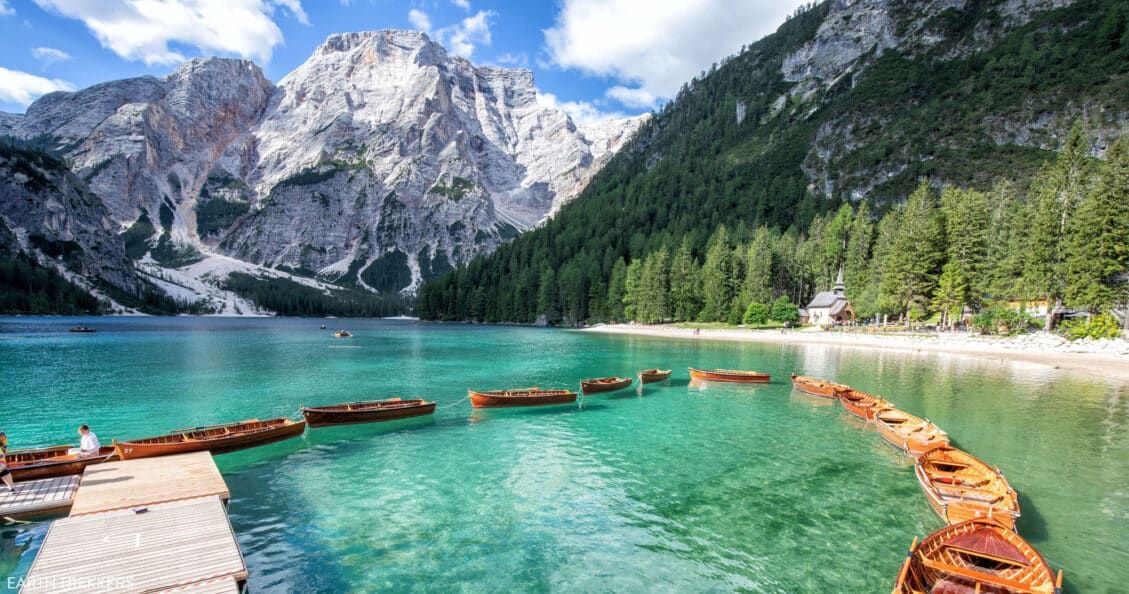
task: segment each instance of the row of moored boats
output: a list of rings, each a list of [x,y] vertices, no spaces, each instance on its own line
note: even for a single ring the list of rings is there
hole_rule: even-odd
[[[79,474],[90,465],[117,460],[127,460],[205,451],[216,455],[274,443],[299,436],[309,427],[314,428],[396,420],[432,414],[436,407],[436,402],[420,399],[390,398],[379,400],[342,403],[328,406],[302,407],[302,420],[279,418],[264,420],[253,419],[232,423],[176,430],[161,436],[121,441],[115,440],[95,454],[80,455],[69,445],[6,452],[6,460],[16,482]],[[555,404],[575,401],[578,393],[565,390],[544,390],[537,388],[488,391],[469,391],[469,399],[475,408]],[[618,390],[632,385],[632,378],[592,378],[582,382],[582,392],[588,394]],[[641,383],[658,382],[670,378],[671,370],[650,369],[637,373]]]
[[[948,435],[933,423],[900,410],[883,398],[822,379],[792,375],[793,387],[809,394],[839,401],[848,413],[875,425],[880,435],[892,445],[916,458],[915,474],[931,506],[948,526],[913,544],[897,578],[894,594],[940,593],[1049,594],[1060,590],[1062,574],[1056,576],[1042,556],[1014,531],[1020,512],[1017,494],[999,469],[950,444]],[[7,461],[16,482],[81,473],[89,465],[120,459],[125,460],[203,451],[220,454],[295,438],[309,428],[385,421],[434,414],[435,401],[393,398],[302,408],[303,420],[279,419],[257,420],[179,430],[155,437],[117,442],[92,456],[73,456],[69,446],[7,452]],[[561,389],[531,388],[487,391],[468,390],[468,398],[475,409],[574,403],[579,393]],[[769,383],[771,375],[753,371],[689,369],[692,381]],[[605,393],[630,387],[631,377],[610,377],[581,380],[581,394]],[[636,373],[642,385],[670,379],[671,370],[652,369]]]
[[[947,434],[933,423],[898,409],[887,400],[828,380],[792,375],[793,386],[802,392],[839,401],[848,413],[875,425],[879,434],[890,444],[916,458],[915,474],[931,506],[948,525],[920,541],[915,538],[896,580],[894,594],[944,593],[995,594],[1048,594],[1060,592],[1062,571],[1056,575],[1042,556],[1015,531],[1020,512],[1017,494],[999,469],[968,453],[951,445]]]

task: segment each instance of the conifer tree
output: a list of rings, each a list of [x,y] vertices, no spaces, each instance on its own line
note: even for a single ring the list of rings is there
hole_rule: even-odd
[[[932,302],[933,308],[942,314],[941,322],[942,326],[951,327],[959,319],[968,298],[969,291],[968,276],[961,271],[960,264],[955,260],[951,260],[944,265]]]
[[[643,263],[638,286],[638,298],[636,304],[638,320],[644,323],[660,323],[669,317],[668,284],[668,264],[669,258],[667,250],[664,248],[648,254]]]
[[[557,284],[556,275],[552,268],[547,268],[542,271],[538,288],[537,311],[538,316],[545,316],[548,322],[552,323],[559,319],[559,288]]]
[[[713,322],[725,319],[731,307],[734,295],[734,285],[732,259],[733,254],[729,244],[729,237],[727,228],[723,225],[718,228],[710,242],[702,272],[702,289],[703,307],[698,319],[705,322]]]
[[[1036,295],[1047,302],[1049,313],[1061,306],[1065,291],[1066,265],[1066,241],[1069,218],[1083,197],[1090,182],[1090,169],[1086,156],[1088,146],[1080,122],[1076,122],[1054,164],[1046,166],[1036,175],[1028,195],[1031,214],[1023,278],[1023,283]],[[1053,315],[1046,315],[1045,327],[1049,331],[1053,324]]]
[[[900,210],[898,227],[889,253],[885,258],[880,300],[891,305],[905,314],[907,322],[924,318],[944,259],[944,242],[943,223],[937,204],[937,198],[924,179]]]
[[[851,228],[854,217],[853,207],[848,203],[844,203],[835,214],[827,223],[822,234],[823,254],[821,270],[818,271],[820,278],[830,277],[836,274],[839,268],[844,265],[848,246]]]
[[[1065,291],[1066,302],[1072,307],[1095,313],[1101,313],[1126,302],[1129,297],[1129,283],[1125,277],[1129,270],[1129,136],[1121,136],[1107,151],[1105,164],[1092,190],[1083,198],[1070,222],[1067,250],[1067,281]]]
[[[608,289],[605,302],[605,309],[607,317],[610,321],[622,322],[628,319],[625,312],[627,265],[622,257],[617,259],[613,266],[611,275],[608,282]]]
[[[627,266],[625,274],[625,287],[623,301],[625,318],[632,320],[639,321],[639,311],[638,309],[640,297],[642,262],[640,259],[633,259]]]
[[[941,194],[941,207],[945,223],[947,246],[947,261],[938,282],[938,291],[944,284],[944,295],[935,295],[934,306],[942,313],[945,323],[951,326],[965,306],[977,306],[984,291],[984,273],[988,250],[989,212],[986,194],[977,191],[948,187]]]
[[[874,223],[871,219],[871,211],[867,202],[861,202],[853,217],[847,235],[847,245],[843,268],[846,293],[855,306],[856,314],[864,318],[873,315],[873,292],[870,287],[873,277],[870,260],[874,233]],[[865,307],[866,316],[859,311],[859,307],[864,301],[868,301]]]
[[[1026,203],[1016,199],[1015,187],[1010,181],[1001,181],[996,184],[989,194],[990,216],[988,236],[986,262],[983,278],[983,289],[995,300],[1021,299],[1025,297],[1022,293],[1020,280],[1022,276],[1028,214]]]
[[[673,259],[670,272],[670,291],[672,315],[674,319],[684,321],[693,320],[701,309],[699,282],[699,267],[693,257],[688,236],[684,238]]]
[[[752,241],[745,254],[745,273],[741,291],[742,301],[746,303],[759,302],[763,304],[771,300],[773,283],[773,272],[775,257],[773,233],[766,227],[759,227],[755,233]]]

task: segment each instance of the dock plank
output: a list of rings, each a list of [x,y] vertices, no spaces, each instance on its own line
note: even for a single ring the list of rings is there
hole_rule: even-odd
[[[58,520],[52,526],[27,576],[23,591],[27,594],[43,592],[145,592],[167,590],[190,592],[231,592],[234,584],[246,579],[247,571],[222,500],[214,496],[147,505],[148,512],[137,513],[130,509],[90,513]]]
[[[173,588],[147,591],[143,594],[240,594],[241,590],[239,583],[234,578],[220,578],[222,579],[204,581]]]
[[[230,497],[228,488],[211,455],[205,451],[180,455],[113,462],[90,466],[85,471],[71,511],[72,516],[143,506],[158,503],[214,495],[226,502]]]
[[[65,512],[71,508],[79,485],[79,476],[73,475],[21,482],[16,484],[17,492],[13,494],[6,492],[0,493],[0,518],[10,518],[18,520]]]

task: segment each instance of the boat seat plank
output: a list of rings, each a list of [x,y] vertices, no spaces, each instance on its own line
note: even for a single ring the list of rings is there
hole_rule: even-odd
[[[990,585],[1013,589],[1019,592],[1031,592],[1030,587],[1026,584],[1018,581],[984,572],[975,571],[970,569],[922,557],[921,561],[924,566],[939,572],[955,575]]]

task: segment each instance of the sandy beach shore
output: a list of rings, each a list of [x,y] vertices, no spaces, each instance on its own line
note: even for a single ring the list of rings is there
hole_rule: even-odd
[[[1087,340],[1071,342],[1057,335],[1042,332],[1011,337],[995,337],[956,333],[926,333],[910,335],[884,335],[855,332],[829,332],[814,330],[753,330],[738,328],[702,328],[695,335],[695,329],[670,325],[597,325],[581,330],[586,332],[674,339],[752,342],[801,345],[813,344],[862,349],[885,349],[907,351],[944,353],[1028,362],[1122,383],[1129,383],[1129,341],[1124,339],[1095,341]]]

